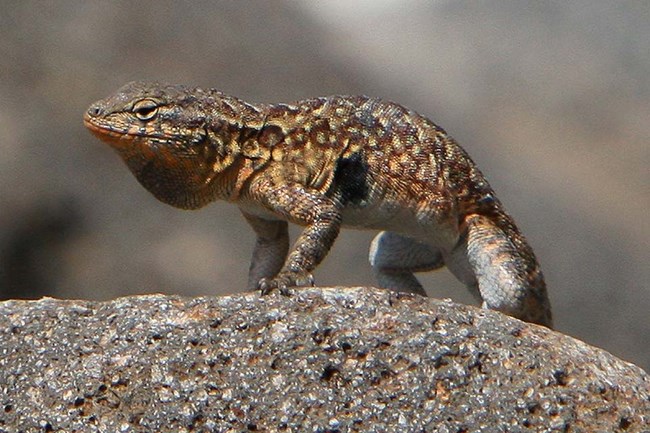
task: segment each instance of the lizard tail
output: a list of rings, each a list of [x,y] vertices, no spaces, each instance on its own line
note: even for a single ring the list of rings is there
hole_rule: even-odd
[[[497,218],[476,214],[470,214],[465,219],[467,246],[467,257],[477,280],[484,307],[500,311],[526,321],[552,327],[551,309],[543,274],[531,248],[514,224],[511,218],[504,212],[498,212]]]

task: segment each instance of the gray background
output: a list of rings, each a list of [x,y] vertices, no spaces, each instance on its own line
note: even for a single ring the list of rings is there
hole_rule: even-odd
[[[254,1],[238,2],[116,1],[4,2],[0,4],[0,296],[108,299],[127,294],[158,292],[191,295],[227,293],[244,288],[253,236],[234,206],[219,202],[199,211],[181,211],[159,203],[137,183],[116,154],[85,131],[80,118],[88,105],[133,79],[159,80],[216,88],[252,101],[277,102],[330,94],[367,94],[397,101],[437,121],[471,153],[536,250],[548,282],[558,329],[650,369],[649,225],[650,191],[650,2],[581,0],[569,2],[445,1]],[[363,285],[372,283],[366,252],[372,233],[345,231],[316,275],[319,285]],[[430,294],[469,303],[473,301],[446,270],[422,278]]]

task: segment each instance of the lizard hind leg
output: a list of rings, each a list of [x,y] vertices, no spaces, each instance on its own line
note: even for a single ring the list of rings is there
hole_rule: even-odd
[[[508,217],[499,225],[492,219],[485,216],[473,214],[466,217],[466,234],[459,247],[465,250],[466,256],[477,281],[484,308],[497,310],[526,321],[541,324],[548,327],[552,326],[551,311],[544,280],[533,251]]]
[[[427,294],[413,273],[437,269],[444,265],[442,256],[438,250],[426,244],[393,232],[382,231],[372,241],[369,253],[369,260],[380,287],[403,292],[409,292],[425,296]]]

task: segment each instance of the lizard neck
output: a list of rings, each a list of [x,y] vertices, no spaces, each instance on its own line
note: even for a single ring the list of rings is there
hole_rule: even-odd
[[[259,167],[263,166],[270,157],[270,152],[267,145],[272,127],[267,126],[269,115],[269,106],[260,104],[249,104],[240,99],[220,93],[215,91],[217,97],[209,97],[206,112],[205,128],[206,132],[206,154],[204,160],[208,161],[209,169],[205,174],[204,182],[208,190],[207,195],[213,200],[220,199],[230,201],[236,201],[250,178]]]

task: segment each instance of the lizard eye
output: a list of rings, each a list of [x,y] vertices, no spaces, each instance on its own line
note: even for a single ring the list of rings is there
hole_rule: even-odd
[[[154,101],[150,99],[144,99],[135,103],[132,110],[139,119],[143,121],[148,121],[155,117],[158,112],[158,104]]]

